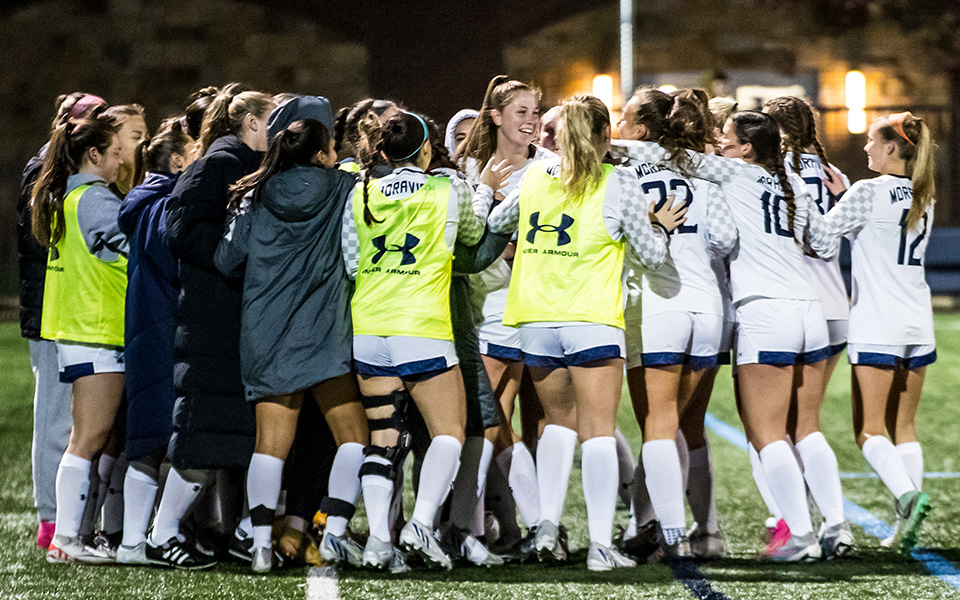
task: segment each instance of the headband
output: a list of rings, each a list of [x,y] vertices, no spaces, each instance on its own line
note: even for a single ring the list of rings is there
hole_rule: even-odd
[[[105,104],[105,100],[97,96],[89,94],[85,94],[77,100],[71,108],[68,114],[68,119],[75,119],[83,117],[95,106],[101,104]]]
[[[917,145],[907,137],[903,128],[904,119],[908,116],[916,118],[908,111],[899,113],[888,116],[888,120],[890,124],[896,132],[900,136],[913,146]]]
[[[409,159],[417,154],[420,150],[423,145],[428,141],[429,137],[428,129],[426,124],[423,118],[419,115],[415,113],[406,113],[413,116],[420,122],[422,126],[424,131],[424,135],[423,142],[421,142],[413,152],[406,156],[401,158],[395,159],[395,163]]]

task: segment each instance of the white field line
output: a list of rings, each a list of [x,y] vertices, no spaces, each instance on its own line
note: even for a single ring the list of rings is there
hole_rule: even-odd
[[[339,594],[338,575],[334,567],[313,567],[309,569],[307,577],[306,600],[340,600]]]

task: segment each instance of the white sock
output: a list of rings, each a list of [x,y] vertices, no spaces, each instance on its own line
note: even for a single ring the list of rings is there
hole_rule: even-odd
[[[812,495],[828,527],[839,524],[844,522],[843,498],[837,460],[834,453],[821,431],[809,435],[794,445],[800,456],[803,467],[803,474]]]
[[[389,522],[389,512],[393,491],[393,483],[390,478],[379,475],[366,474],[361,477],[361,487],[368,520],[369,534],[383,541],[391,541]],[[365,457],[364,463],[378,464],[387,469],[391,469],[391,462],[382,456],[374,455],[369,455]]]
[[[102,519],[103,506],[104,506],[108,497],[108,491],[117,458],[106,455],[101,455],[97,462],[97,470],[98,482],[96,500],[96,505],[91,525],[93,529],[97,529],[98,521]],[[101,523],[99,529],[104,529]]]
[[[122,545],[132,547],[146,541],[146,533],[150,518],[152,514],[158,488],[158,483],[156,478],[130,464],[127,469],[123,491],[124,500],[123,529]]]
[[[272,546],[272,527],[281,487],[284,461],[266,454],[254,453],[251,458],[247,476],[247,499],[250,510],[254,548],[268,548]]]
[[[343,443],[338,449],[331,467],[327,497],[344,501],[354,505],[360,492],[360,480],[358,472],[364,460],[364,445],[357,443]],[[325,528],[332,535],[341,536],[345,534],[349,519],[342,516],[332,516],[328,515]]]
[[[646,486],[653,509],[663,530],[681,528],[685,527],[684,497],[683,478],[675,439],[646,441],[642,446],[641,457],[644,466]]]
[[[710,458],[709,443],[703,447],[689,451],[689,474],[686,492],[686,497],[694,520],[697,524],[698,530],[708,533],[715,533],[719,530],[717,516],[712,466]]]
[[[768,484],[760,458],[759,454],[751,442],[748,446],[748,450],[751,463],[753,477],[762,499],[767,507],[770,514],[778,521],[783,518],[781,510]]]
[[[59,464],[56,480],[56,490],[57,512],[55,534],[65,538],[77,537],[89,493],[90,483],[91,461],[68,453],[64,453]]]
[[[536,526],[540,520],[540,501],[536,465],[532,455],[526,445],[521,440],[506,450],[511,452],[512,458],[508,473],[508,479],[515,502],[519,510],[521,517],[528,528]]]
[[[759,453],[764,473],[772,494],[792,535],[804,536],[813,532],[803,477],[798,463],[791,447],[785,440],[779,440],[764,447]]]
[[[433,438],[424,458],[416,502],[412,518],[429,527],[433,524],[437,509],[449,493],[460,463],[461,443],[454,437],[446,435],[438,435]]]
[[[577,439],[577,432],[559,425],[551,424],[545,427],[537,448],[537,466],[538,490],[540,507],[539,514],[539,522],[548,521],[555,524],[559,523],[568,486]]]
[[[452,487],[449,517],[451,524],[457,528],[465,531],[472,528],[475,517],[478,496],[477,492],[480,466],[484,445],[484,438],[476,436],[470,436],[465,439],[460,455],[460,464]]]
[[[590,438],[582,443],[582,483],[588,519],[589,536],[591,541],[608,548],[612,543],[612,527],[619,484],[617,473],[618,467],[616,438],[612,436]]]
[[[626,506],[629,506],[631,501],[630,487],[633,480],[636,465],[634,459],[633,451],[623,433],[618,428],[615,431],[619,481],[618,495]]]
[[[129,463],[124,451],[117,459],[113,467],[108,483],[106,496],[101,511],[101,528],[105,534],[113,534],[122,531],[124,514],[124,483]]]
[[[922,448],[918,441],[898,444],[895,446],[914,485],[918,491],[922,490],[924,462]]]
[[[493,457],[494,446],[492,442],[484,438],[483,441],[483,446],[478,467],[477,482],[477,497],[479,498],[485,489],[486,479]]]
[[[908,473],[903,460],[892,443],[886,437],[878,435],[869,437],[862,446],[862,453],[868,462],[897,500],[905,493],[917,489]]]
[[[148,541],[154,546],[160,546],[172,538],[179,535],[180,522],[193,503],[203,487],[201,483],[187,481],[176,468],[171,468],[167,477],[160,503]]]

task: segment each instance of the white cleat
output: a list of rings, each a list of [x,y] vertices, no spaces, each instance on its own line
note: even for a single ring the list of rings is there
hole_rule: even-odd
[[[148,565],[153,564],[146,558],[146,540],[134,546],[129,546],[121,545],[118,549],[116,563],[126,565]]]
[[[252,549],[252,555],[251,568],[256,573],[266,573],[272,570],[274,559],[274,553],[272,547],[258,547],[254,546]]]
[[[633,560],[624,556],[610,546],[603,546],[596,542],[591,542],[587,557],[587,569],[593,571],[607,571],[618,568],[625,568],[636,567],[637,563]]]
[[[55,535],[48,548],[46,555],[47,562],[52,563],[111,564],[116,562],[115,558],[109,553],[101,549],[84,545],[79,536],[71,538]]]
[[[402,547],[409,552],[414,552],[420,556],[429,564],[437,565],[446,569],[452,569],[452,562],[448,555],[441,549],[438,541],[435,537],[432,530],[412,518],[400,533],[399,541]]]
[[[319,549],[322,558],[327,561],[333,564],[338,565],[346,563],[354,567],[362,567],[364,563],[364,548],[347,536],[334,536],[325,531]]]

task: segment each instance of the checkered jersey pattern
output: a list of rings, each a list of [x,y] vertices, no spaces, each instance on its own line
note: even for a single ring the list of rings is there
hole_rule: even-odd
[[[354,193],[349,194],[345,207],[342,219],[341,236],[341,249],[344,262],[348,276],[351,280],[355,279],[358,268],[359,252],[359,242],[354,217],[353,207],[354,197],[357,191],[362,190],[363,180],[357,183]]]
[[[709,247],[711,252],[714,256],[721,257],[731,253],[738,239],[738,230],[731,210],[719,185],[708,182],[701,183],[707,187],[707,196],[706,215]]]
[[[857,233],[870,221],[873,211],[873,201],[875,182],[867,179],[856,183],[841,196],[825,217],[826,222],[832,234],[838,238],[844,236]]]
[[[722,185],[730,183],[748,164],[739,159],[731,159],[687,150],[693,162],[693,173],[695,177]],[[611,155],[622,160],[641,161],[655,163],[667,160],[669,156],[668,152],[656,143],[650,142],[627,140],[613,140],[611,148]]]
[[[608,186],[608,195],[615,190],[619,191],[620,220],[621,230],[643,266],[648,270],[655,271],[665,262],[667,254],[668,237],[662,229],[653,226],[649,219],[649,202],[639,180],[628,169],[616,168],[612,176],[615,180],[616,186]],[[617,199],[605,199],[606,203]]]

